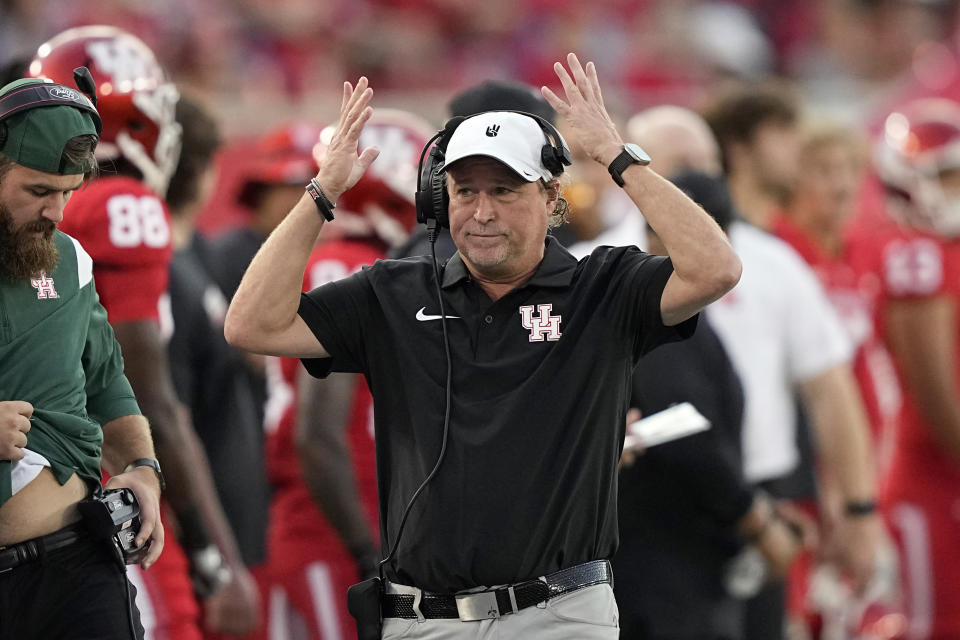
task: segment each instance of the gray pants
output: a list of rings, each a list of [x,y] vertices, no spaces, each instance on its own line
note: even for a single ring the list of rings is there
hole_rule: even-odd
[[[532,640],[615,640],[619,638],[618,610],[612,588],[605,583],[581,589],[552,599],[545,603],[494,619],[465,622],[458,619],[428,619],[421,622],[416,619],[388,618],[384,620],[382,640]],[[387,583],[387,593],[416,593],[415,588]]]

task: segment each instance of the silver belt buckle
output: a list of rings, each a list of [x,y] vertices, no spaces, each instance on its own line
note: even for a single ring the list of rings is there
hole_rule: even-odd
[[[458,595],[455,596],[459,619],[462,621],[475,621],[499,618],[500,614],[495,591],[483,591],[481,592]]]

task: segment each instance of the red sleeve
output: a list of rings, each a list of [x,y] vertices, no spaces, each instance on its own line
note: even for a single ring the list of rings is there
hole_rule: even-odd
[[[96,180],[72,196],[59,228],[77,238],[92,257],[97,289],[111,323],[144,320],[160,321],[160,305],[167,288],[169,264],[172,253],[169,214],[164,203],[140,182],[125,177],[113,177]]]
[[[359,241],[331,241],[320,245],[315,249],[309,258],[304,277],[303,290],[308,291],[327,283],[344,278],[384,257],[383,251],[369,244]]]

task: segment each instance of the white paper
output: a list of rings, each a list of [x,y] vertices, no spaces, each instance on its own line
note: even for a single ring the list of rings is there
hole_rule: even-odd
[[[625,449],[641,446],[646,448],[704,431],[710,428],[711,424],[690,402],[683,402],[641,419],[628,425],[624,445]]]

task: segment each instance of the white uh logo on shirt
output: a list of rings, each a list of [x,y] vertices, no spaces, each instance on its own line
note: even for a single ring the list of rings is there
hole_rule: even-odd
[[[551,316],[552,304],[542,304],[537,306],[539,317],[533,317],[534,305],[524,305],[519,307],[522,326],[530,331],[529,342],[542,342],[545,338],[549,341],[557,341],[561,338],[560,325],[562,319],[561,315]]]
[[[39,279],[31,279],[31,284],[37,291],[37,299],[54,299],[59,297],[54,287],[54,280],[46,276],[45,272],[41,272]]]

